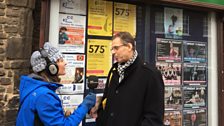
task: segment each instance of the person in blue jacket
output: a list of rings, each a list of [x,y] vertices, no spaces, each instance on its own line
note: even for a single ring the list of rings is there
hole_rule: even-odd
[[[43,47],[43,48],[38,51],[33,52],[30,59],[32,69],[35,72],[27,76],[21,76],[20,83],[20,105],[16,122],[16,126],[42,126],[40,125],[49,126],[78,126],[81,121],[83,120],[86,114],[95,104],[96,100],[96,94],[90,93],[85,97],[83,101],[74,112],[70,115],[66,117],[63,110],[62,103],[58,96],[55,92],[56,89],[62,85],[57,83],[60,82],[59,75],[65,75],[65,67],[67,63],[63,59],[63,57],[59,50],[54,47],[48,42],[46,42]]]

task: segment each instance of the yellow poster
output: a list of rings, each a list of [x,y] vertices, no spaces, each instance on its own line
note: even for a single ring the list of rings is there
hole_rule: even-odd
[[[88,40],[87,57],[87,76],[91,75],[102,76],[107,76],[108,73],[110,68],[112,65],[112,55],[110,51],[111,47],[111,40],[92,39],[91,39]]]
[[[112,2],[100,0],[89,0],[88,7],[88,35],[92,35],[107,36],[112,36]]]
[[[116,32],[126,31],[130,32],[135,38],[136,34],[136,5],[127,4],[121,3],[116,3],[115,1],[114,6],[114,34],[118,33]]]

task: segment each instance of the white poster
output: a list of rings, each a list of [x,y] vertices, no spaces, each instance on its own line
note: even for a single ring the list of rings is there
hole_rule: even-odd
[[[65,114],[72,114],[82,102],[83,100],[83,95],[58,95],[62,103],[62,106]],[[82,122],[78,125],[81,126],[82,126]]]
[[[60,12],[68,13],[77,14],[86,15],[86,0],[60,0]]]
[[[84,93],[84,88],[85,70],[85,55],[81,54],[64,54],[65,57],[63,58],[65,59],[67,63],[66,68],[66,74],[62,76],[60,76],[61,80],[61,82],[59,82],[65,86],[60,87],[57,91],[58,93],[63,94],[69,94],[80,93]]]
[[[76,53],[84,53],[85,47],[85,37],[86,21],[86,17],[84,16],[73,15],[67,14],[60,14],[59,17],[59,35],[58,40],[59,48],[61,52]]]

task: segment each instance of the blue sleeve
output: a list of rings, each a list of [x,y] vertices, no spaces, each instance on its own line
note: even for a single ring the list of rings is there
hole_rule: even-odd
[[[78,126],[79,124],[85,116],[88,111],[88,107],[83,104],[80,104],[76,110],[68,117],[65,117],[63,111],[61,102],[57,95],[52,93],[47,93],[40,95],[37,100],[35,106],[40,119],[45,126]]]

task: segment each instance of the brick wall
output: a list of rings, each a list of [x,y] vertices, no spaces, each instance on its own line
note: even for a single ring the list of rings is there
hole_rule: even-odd
[[[37,27],[39,26],[39,20],[33,20],[36,18],[41,18],[33,15],[34,13],[39,14],[40,8],[40,0],[0,0],[0,126],[11,126],[15,125],[16,115],[17,110],[19,103],[19,94],[18,96],[19,90],[18,91],[19,83],[19,79],[20,75],[24,74],[28,74],[30,67],[29,58],[31,54],[33,45],[39,42],[38,37],[40,36],[36,35],[35,36],[32,34],[39,34],[39,29],[34,30],[34,26]],[[39,8],[35,9],[35,4],[37,4]]]

